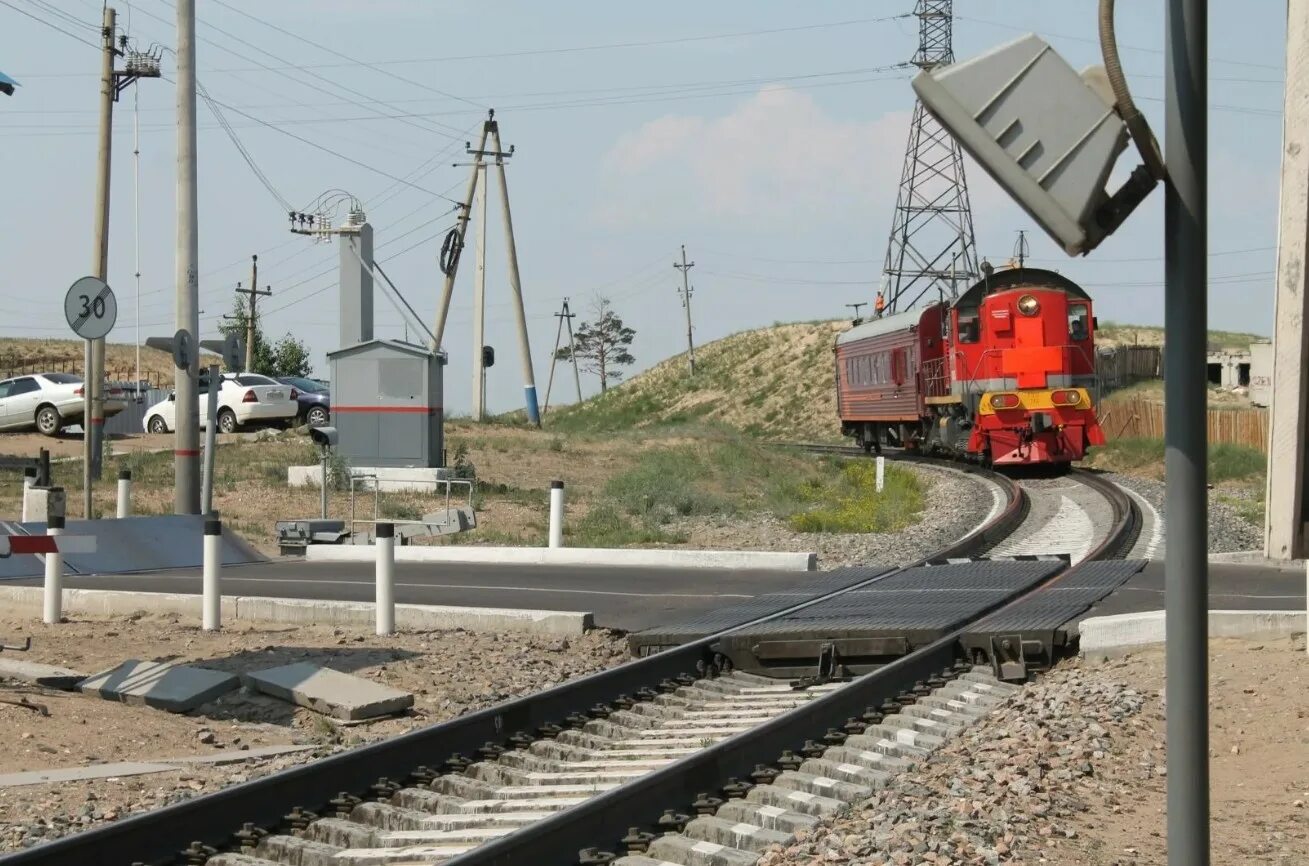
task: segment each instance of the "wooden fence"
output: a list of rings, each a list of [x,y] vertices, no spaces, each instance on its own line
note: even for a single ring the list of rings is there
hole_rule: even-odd
[[[1158,347],[1132,346],[1121,346],[1111,349],[1100,349],[1097,354],[1096,365],[1102,394],[1126,387],[1141,380],[1162,378],[1163,372],[1162,350]]]
[[[1163,438],[1165,430],[1164,405],[1135,397],[1111,398],[1102,401],[1098,413],[1101,425],[1109,440],[1128,438]],[[1259,408],[1208,408],[1207,413],[1207,434],[1209,443],[1231,443],[1256,449],[1262,453],[1267,453],[1269,428],[1268,410]]]
[[[20,358],[16,356],[0,355],[0,379],[8,378],[36,373],[59,372],[81,375],[84,371],[84,362],[83,358],[61,357],[34,357]],[[134,367],[121,367],[107,366],[105,372],[105,379],[110,382],[129,384],[136,380],[136,372]],[[161,388],[164,383],[153,382],[152,374],[147,370],[142,370],[142,379],[145,388]]]

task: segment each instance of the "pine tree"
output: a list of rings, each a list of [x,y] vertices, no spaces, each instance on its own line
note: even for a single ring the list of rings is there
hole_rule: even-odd
[[[575,353],[581,369],[599,377],[602,395],[607,391],[608,383],[622,379],[623,372],[614,367],[631,365],[636,361],[628,350],[635,336],[635,331],[625,325],[613,311],[607,298],[599,297],[591,308],[595,318],[593,322],[582,322],[575,333],[573,352],[567,347],[559,349],[557,356],[560,360],[571,360]]]

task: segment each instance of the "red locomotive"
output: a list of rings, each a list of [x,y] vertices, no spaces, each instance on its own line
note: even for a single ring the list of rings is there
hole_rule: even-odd
[[[838,411],[844,435],[851,436],[868,451],[880,451],[882,445],[960,452],[989,465],[1065,464],[1081,459],[1089,446],[1105,444],[1095,413],[1094,317],[1090,298],[1082,288],[1056,272],[1028,267],[991,271],[951,303],[939,303],[861,323],[837,338],[835,349]]]

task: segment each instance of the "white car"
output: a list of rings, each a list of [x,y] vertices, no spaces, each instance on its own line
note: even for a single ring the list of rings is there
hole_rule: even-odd
[[[75,374],[53,372],[27,375],[0,380],[0,430],[17,430],[34,428],[44,435],[55,436],[66,426],[81,423],[84,410],[83,379]],[[124,392],[119,388],[105,387],[105,418],[113,417],[126,407]]]
[[[241,426],[256,423],[274,423],[292,421],[298,412],[297,391],[292,387],[283,385],[265,376],[254,374],[229,374],[222,374],[218,396],[217,430],[224,433],[232,433]],[[170,393],[169,397],[150,407],[145,413],[144,428],[148,433],[166,433],[176,430],[176,414],[175,393]],[[200,429],[207,428],[208,383],[201,378],[198,404]]]

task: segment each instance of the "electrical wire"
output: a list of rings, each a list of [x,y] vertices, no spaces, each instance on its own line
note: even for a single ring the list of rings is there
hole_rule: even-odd
[[[0,0],[0,4],[9,8],[31,19],[40,23],[92,48],[97,50],[101,47],[90,41],[56,24],[42,18],[37,15],[20,8],[7,0]]]
[[[256,163],[253,157],[227,121],[218,105],[210,96],[201,82],[197,79],[196,84],[198,92],[204,100],[243,159],[259,181],[275,200],[284,212],[289,212],[295,209],[290,203],[276,188],[267,176]]]

